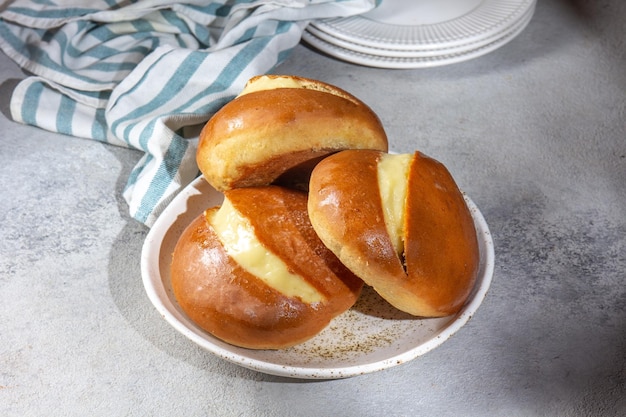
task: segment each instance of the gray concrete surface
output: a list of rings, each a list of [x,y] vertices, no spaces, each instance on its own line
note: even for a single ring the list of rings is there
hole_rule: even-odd
[[[140,153],[95,142],[53,134],[10,122],[7,109],[10,89],[23,74],[5,56],[0,57],[0,188],[0,415],[9,416],[483,416],[626,416],[626,33],[626,3],[620,1],[540,0],[529,27],[508,45],[482,58],[446,67],[395,71],[360,67],[332,59],[301,45],[278,71],[317,78],[341,86],[366,101],[381,116],[395,151],[422,151],[444,162],[483,212],[493,234],[497,259],[492,289],[476,315],[459,333],[435,350],[415,360],[388,370],[346,380],[300,381],[256,373],[218,359],[183,337],[162,319],[144,294],[139,267],[140,251],[148,229],[129,218],[120,191]]]

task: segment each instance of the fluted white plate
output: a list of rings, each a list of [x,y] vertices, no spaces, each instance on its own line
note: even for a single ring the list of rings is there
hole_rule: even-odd
[[[335,38],[373,48],[399,50],[446,49],[476,43],[508,31],[527,15],[528,11],[535,6],[537,0],[383,0],[380,6],[368,13],[344,18],[335,18],[312,21],[310,26]]]
[[[444,318],[430,319],[419,319],[403,313],[390,306],[368,287],[363,292],[355,306],[337,318],[316,337],[300,345],[284,350],[251,350],[230,345],[208,334],[193,323],[179,307],[172,292],[169,269],[173,250],[180,235],[190,222],[207,208],[221,204],[224,197],[200,177],[184,189],[161,214],[148,234],[142,250],[141,267],[143,282],[147,295],[162,317],[179,332],[208,351],[228,361],[250,369],[277,376],[308,379],[331,379],[344,378],[386,369],[409,361],[439,346],[466,324],[481,304],[490,286],[494,267],[494,247],[487,224],[478,209],[470,199],[466,198],[473,217],[479,240],[480,266],[477,282],[465,305],[458,314]]]
[[[342,41],[333,40],[326,37],[323,38],[310,31],[305,31],[302,37],[303,41],[317,49],[331,56],[356,64],[373,67],[393,69],[404,69],[427,68],[457,63],[480,57],[501,47],[515,38],[529,23],[533,15],[534,7],[524,19],[488,43],[479,43],[428,51],[411,51],[407,50],[397,51],[387,49],[375,48],[357,44],[347,45]]]
[[[511,26],[500,32],[494,33],[481,39],[466,43],[461,43],[457,45],[439,48],[434,48],[430,47],[423,48],[419,45],[415,45],[414,49],[400,49],[382,48],[353,42],[340,38],[338,38],[311,25],[307,27],[307,31],[303,37],[307,41],[311,40],[314,45],[316,38],[339,48],[368,55],[380,56],[381,57],[418,59],[447,57],[470,53],[492,44],[504,44],[500,41],[507,40],[511,35],[515,35],[522,31],[530,21],[534,13],[534,4],[520,19]]]

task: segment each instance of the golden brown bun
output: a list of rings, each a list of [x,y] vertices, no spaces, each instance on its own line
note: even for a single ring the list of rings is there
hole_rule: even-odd
[[[352,95],[338,88],[319,81],[298,77],[277,75],[252,78],[248,83],[248,88],[257,84],[268,85],[286,80],[298,84],[300,88],[275,88],[247,93],[239,96],[220,109],[207,123],[201,132],[196,157],[199,168],[206,179],[214,188],[221,191],[234,188],[272,184],[288,170],[292,182],[307,184],[311,169],[316,162],[329,154],[346,149],[366,149],[387,150],[387,138],[380,120],[370,108]]]
[[[404,257],[406,268],[394,248],[386,228],[377,177],[377,166],[382,153],[373,151],[348,151],[330,156],[317,165],[311,176],[308,210],[314,228],[322,240],[348,268],[370,285],[385,299],[399,309],[416,316],[437,317],[453,314],[461,308],[473,287],[478,269],[479,257],[477,237],[473,221],[462,194],[446,168],[440,163],[418,152],[413,155],[409,170],[405,225],[406,229]]]
[[[316,335],[336,316],[350,308],[358,298],[363,282],[342,265],[317,237],[309,221],[306,206],[306,193],[275,186],[229,190],[224,196],[252,225],[259,241],[285,262],[291,271],[301,276],[323,296],[323,301],[312,303],[303,302],[299,297],[285,295],[246,270],[227,253],[216,234],[211,222],[218,208],[209,209],[193,221],[180,238],[173,254],[171,273],[173,291],[180,306],[195,323],[208,332],[230,344],[253,349],[281,349],[300,343]]]

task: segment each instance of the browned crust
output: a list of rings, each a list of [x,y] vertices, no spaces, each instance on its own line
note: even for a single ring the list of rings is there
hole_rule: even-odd
[[[370,285],[374,285],[375,277],[381,276],[401,278],[404,274],[402,265],[394,249],[386,229],[377,182],[377,166],[381,153],[377,151],[344,151],[326,158],[316,166],[311,177],[308,207],[309,215],[314,228],[327,247],[336,254],[345,265]]]
[[[342,90],[314,80],[308,81],[329,87],[320,89],[304,88],[280,88],[249,93],[238,97],[225,105],[207,122],[201,133],[196,156],[197,163],[204,176],[213,187],[221,191],[237,187],[265,185],[272,183],[282,174],[290,169],[307,161],[344,149],[374,149],[386,151],[388,146],[386,134],[378,117],[367,105]]]
[[[279,182],[282,176],[287,184],[293,185],[296,189],[307,190],[309,178],[313,167],[309,162],[317,162],[325,157],[337,151],[336,149],[322,149],[316,150],[308,149],[303,151],[289,152],[274,156],[258,163],[253,163],[242,165],[238,169],[238,176],[232,179],[230,183],[227,185],[227,189],[261,186]]]
[[[285,193],[277,186],[270,189],[251,189],[233,190],[231,197],[233,205],[238,208],[245,207],[246,215],[262,218],[269,212],[276,212],[268,221],[250,219],[256,228],[274,227],[268,232],[260,232],[260,238],[274,248],[281,247],[280,255],[284,260],[293,259],[290,265],[295,269],[305,269],[297,263],[301,262],[316,269],[307,269],[304,277],[328,296],[327,301],[311,305],[302,301],[297,297],[287,297],[244,270],[226,253],[210,225],[210,219],[219,208],[210,209],[194,220],[181,236],[174,251],[171,268],[172,287],[177,301],[184,312],[200,327],[217,337],[231,344],[252,349],[277,349],[289,347],[309,339],[326,327],[332,318],[351,307],[358,297],[362,282],[340,264],[328,250],[318,260],[315,251],[320,249],[316,242],[307,242],[311,237],[312,229],[306,215],[306,195],[295,191]],[[323,283],[328,278],[332,283]]]
[[[462,195],[452,177],[442,164],[417,152],[412,159],[409,176],[406,220],[408,224],[404,255],[407,273],[403,268],[401,258],[395,253],[385,226],[377,177],[377,163],[382,153],[373,151],[344,151],[325,159],[314,169],[311,179],[308,209],[313,226],[322,240],[348,268],[379,292],[382,297],[401,310],[417,316],[438,317],[455,313],[460,309],[474,285],[479,263],[478,245],[473,221]]]
[[[191,320],[204,330],[229,343],[239,346],[251,348],[279,348],[310,338],[308,332],[296,329],[308,329],[312,324],[303,327],[303,317],[318,317],[310,306],[296,299],[288,299],[239,267],[226,253],[214,234],[211,228],[207,226],[205,217],[201,214],[189,227],[180,239],[173,256],[171,273],[173,290],[178,303]],[[285,327],[285,331],[276,331],[280,327]]]
[[[346,268],[318,237],[311,225],[307,210],[307,193],[276,186],[268,186],[260,188],[245,188],[226,191],[225,196],[240,213],[249,220],[259,241],[270,251],[283,260],[290,270],[302,277],[326,297],[328,308],[333,308],[333,314],[338,314],[353,306],[364,282]]]
[[[477,237],[473,219],[462,194],[452,176],[443,164],[418,152],[415,156],[411,166],[408,185],[411,194],[408,200],[407,215],[408,232],[406,246],[407,271],[409,278],[409,290],[428,302],[433,310],[432,315],[443,316],[455,313],[461,308],[474,286],[479,266],[479,254]]]

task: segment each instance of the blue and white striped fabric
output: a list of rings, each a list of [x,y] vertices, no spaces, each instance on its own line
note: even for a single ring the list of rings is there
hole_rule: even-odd
[[[14,90],[11,100],[12,117],[15,121],[62,133],[142,150],[145,154],[132,171],[124,193],[132,217],[150,226],[175,195],[198,175],[195,157],[198,130],[211,115],[240,91],[251,76],[269,72],[286,58],[300,40],[302,32],[309,20],[363,13],[374,7],[376,0],[183,0],[176,2],[161,0],[17,0],[0,2],[0,48],[20,66],[34,75],[23,80]]]

